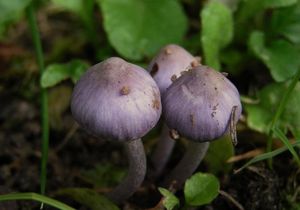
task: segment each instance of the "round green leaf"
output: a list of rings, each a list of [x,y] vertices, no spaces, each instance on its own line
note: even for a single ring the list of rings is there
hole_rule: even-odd
[[[261,89],[258,93],[257,98],[259,102],[258,104],[245,104],[245,109],[247,113],[247,123],[250,128],[260,132],[268,134],[271,121],[279,105],[281,99],[288,87],[290,83],[290,81],[282,83],[273,83],[268,85]],[[291,93],[291,95],[288,99],[286,106],[278,122],[278,126],[283,130],[290,130],[296,138],[300,138],[300,127],[299,123],[300,119],[299,107],[300,99],[300,86],[299,81]]]
[[[257,57],[268,67],[272,76],[277,82],[281,82],[291,78],[291,77],[295,75],[300,64],[299,59],[299,54],[296,47],[287,41],[280,39],[272,41],[270,45],[266,46],[265,43],[265,34],[259,31],[255,31],[251,33],[249,40],[249,46]]]
[[[113,47],[123,56],[130,59],[139,60],[146,56],[152,56],[164,45],[171,43],[180,43],[187,28],[187,20],[182,8],[178,1],[170,0],[99,0],[97,1],[101,8],[104,20],[104,28],[108,36],[108,38]]]
[[[48,66],[47,67],[43,73],[40,82],[42,87],[45,88],[52,87],[61,82],[65,80],[70,78],[75,83],[81,76],[86,70],[88,68],[88,64],[83,61],[76,59],[75,59],[67,63],[62,64],[56,63],[52,64]]]
[[[210,203],[212,201],[217,197],[219,189],[220,188],[218,179],[213,175],[211,174],[203,173],[199,172],[199,173],[194,174],[191,178],[187,180],[184,187],[184,191],[185,199],[188,204],[192,206],[198,206]]]

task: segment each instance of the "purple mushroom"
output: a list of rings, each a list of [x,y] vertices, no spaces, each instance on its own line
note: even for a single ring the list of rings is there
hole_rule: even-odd
[[[172,81],[179,77],[185,71],[192,67],[199,65],[199,61],[192,55],[183,48],[179,46],[174,44],[170,44],[162,48],[156,56],[152,60],[149,65],[148,70],[157,84],[160,90],[162,98],[167,89],[172,83]],[[169,130],[164,123],[162,133],[160,138],[153,152],[151,157],[151,161],[153,169],[150,173],[150,177],[155,178],[160,176],[168,161],[176,141],[169,136]]]
[[[161,114],[161,109],[160,92],[155,82],[145,70],[135,65],[129,63],[120,58],[114,57],[108,59],[89,68],[87,72],[83,75],[74,87],[71,104],[71,111],[76,121],[86,130],[93,135],[108,140],[122,142],[128,155],[129,169],[127,176],[112,192],[108,193],[108,197],[116,203],[120,204],[133,194],[143,181],[146,171],[146,161],[145,154],[141,138],[151,129],[155,126],[158,121]]]
[[[214,70],[206,66],[199,66],[191,69],[175,81],[167,90],[162,99],[165,121],[169,128],[174,130],[180,135],[190,140],[190,144],[183,158],[173,170],[166,179],[165,184],[169,185],[175,181],[176,186],[180,187],[184,182],[197,168],[204,156],[209,146],[209,142],[222,136],[226,131],[230,130],[235,141],[235,130],[236,124],[241,114],[242,110],[239,93],[235,86],[221,73]]]

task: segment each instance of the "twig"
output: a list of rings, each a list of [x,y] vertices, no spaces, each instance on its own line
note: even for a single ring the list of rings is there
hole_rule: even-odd
[[[245,210],[243,206],[235,199],[229,194],[226,192],[222,190],[219,190],[219,194],[223,196],[224,197],[233,204],[240,210]]]
[[[264,151],[264,149],[258,148],[259,149],[255,149],[242,154],[231,157],[225,162],[229,163],[238,162],[238,161],[250,158],[256,157],[258,155],[262,154]]]
[[[76,123],[75,122],[69,131],[66,135],[63,140],[54,150],[55,153],[59,152],[68,142],[74,134],[79,127],[80,126]]]

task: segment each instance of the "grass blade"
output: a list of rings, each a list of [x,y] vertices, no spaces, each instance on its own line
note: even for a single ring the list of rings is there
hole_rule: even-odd
[[[54,207],[58,209],[65,210],[75,210],[75,209],[59,201],[46,196],[35,193],[12,193],[10,194],[0,195],[0,201],[20,200],[32,200],[47,204],[48,205]]]
[[[269,134],[269,137],[267,143],[267,152],[270,152],[272,149],[273,140],[272,137],[273,128],[275,128],[277,123],[279,120],[285,108],[289,98],[290,98],[291,94],[300,78],[300,69],[299,69],[296,74],[293,78],[287,89],[282,98],[280,101],[279,105],[271,122]],[[272,163],[271,159],[270,158],[269,164],[271,167]]]
[[[245,164],[240,168],[234,171],[236,172],[233,173],[238,173],[250,165],[257,162],[272,158],[288,150],[289,149],[285,146],[284,146],[280,148],[272,151],[270,152],[264,153],[253,158]],[[298,146],[300,145],[300,141],[298,141],[289,145],[292,147]]]
[[[297,153],[286,136],[285,135],[279,128],[275,127],[273,129],[273,133],[282,141],[291,153],[295,159],[298,165],[300,166],[300,161],[299,157]]]

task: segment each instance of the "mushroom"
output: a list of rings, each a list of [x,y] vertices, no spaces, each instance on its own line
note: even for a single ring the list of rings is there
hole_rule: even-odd
[[[162,103],[164,111],[164,115],[166,123],[170,129],[174,129],[179,135],[184,137],[190,141],[187,151],[182,159],[165,180],[165,185],[171,185],[175,180],[175,187],[180,187],[184,182],[197,168],[204,156],[209,146],[209,142],[222,136],[226,131],[230,130],[235,143],[236,141],[235,128],[242,111],[239,93],[235,86],[221,73],[214,70],[206,66],[199,66],[191,69],[175,81],[168,89],[165,93],[162,99]]]
[[[149,65],[148,70],[157,84],[160,90],[162,98],[167,88],[172,84],[173,80],[174,81],[190,68],[199,65],[199,61],[183,48],[177,45],[173,44],[169,44],[161,49],[157,55],[153,58]],[[155,178],[160,176],[168,161],[174,146],[175,142],[169,134],[169,129],[164,123],[162,133],[158,142],[153,152],[151,157],[151,161],[153,169],[150,173],[150,177]]]
[[[113,190],[107,195],[111,200],[119,204],[123,202],[133,194],[143,181],[146,171],[146,161],[145,154],[141,138],[151,129],[155,126],[158,121],[161,114],[161,109],[160,92],[155,82],[145,70],[138,66],[129,63],[120,58],[112,57],[89,68],[87,72],[80,78],[74,88],[71,101],[71,110],[74,118],[84,129],[94,136],[108,140],[115,141],[123,143],[128,156],[129,168],[128,173],[124,180]]]

